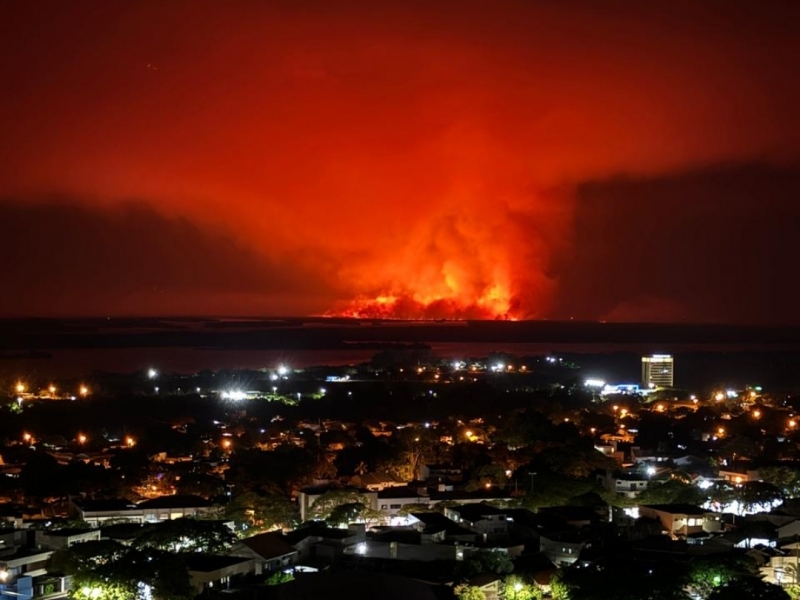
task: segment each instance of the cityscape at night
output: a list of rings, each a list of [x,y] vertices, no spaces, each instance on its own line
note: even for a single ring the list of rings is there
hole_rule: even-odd
[[[708,0],[493,0],[117,0],[4,0],[0,10],[0,600],[800,600],[800,248],[795,241],[800,215],[800,2]]]

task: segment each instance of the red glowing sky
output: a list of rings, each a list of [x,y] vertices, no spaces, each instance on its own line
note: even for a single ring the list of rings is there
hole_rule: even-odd
[[[794,169],[800,150],[797,20],[800,10],[794,3],[668,2],[216,2],[190,1],[3,3],[0,7],[0,132],[0,194],[15,245],[4,252],[3,265],[23,290],[0,304],[4,314],[305,313],[342,312],[424,317],[562,317],[566,284],[591,268],[569,262],[589,252],[577,224],[586,210],[579,191],[586,186],[624,180],[654,182],[727,166],[755,164],[783,172]],[[640,315],[642,302],[678,319],[713,319],[714,307],[699,308],[634,285],[627,295],[608,301],[607,312],[571,299],[570,313],[583,317]],[[638,200],[610,210],[619,228],[638,227],[651,206],[646,189]],[[773,200],[755,195],[739,199],[736,211],[761,210]],[[34,283],[56,277],[63,292],[40,299],[47,289]],[[621,247],[611,227],[604,243],[624,254],[645,249]],[[81,291],[70,290],[70,277],[84,281]],[[677,236],[662,244],[697,243]],[[595,268],[614,270],[613,258]],[[647,308],[641,318],[659,318]]]

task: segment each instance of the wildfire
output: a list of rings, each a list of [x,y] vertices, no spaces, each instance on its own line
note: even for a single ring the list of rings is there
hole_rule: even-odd
[[[356,318],[405,319],[413,320],[472,319],[516,320],[518,318],[513,309],[513,301],[509,293],[496,287],[492,287],[476,299],[463,299],[454,295],[446,296],[432,294],[412,293],[383,294],[372,298],[360,297],[350,302],[339,310],[331,311],[330,315],[335,316]]]

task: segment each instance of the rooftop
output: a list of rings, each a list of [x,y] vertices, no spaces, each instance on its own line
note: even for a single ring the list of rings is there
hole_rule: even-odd
[[[213,506],[211,502],[199,496],[191,495],[169,495],[142,501],[137,506],[144,509],[163,509],[208,507]]]
[[[642,505],[642,507],[670,514],[680,514],[701,516],[710,512],[697,506],[685,504],[657,504],[655,505]]]
[[[124,499],[112,499],[108,500],[81,500],[73,503],[85,512],[111,512],[131,510],[136,510],[139,508],[136,504]]]
[[[225,555],[199,554],[188,554],[186,557],[186,563],[190,571],[201,572],[210,572],[253,560],[248,558]]]
[[[282,534],[275,532],[268,532],[260,534],[241,540],[243,544],[262,558],[267,560],[291,554],[297,551],[284,540]]]

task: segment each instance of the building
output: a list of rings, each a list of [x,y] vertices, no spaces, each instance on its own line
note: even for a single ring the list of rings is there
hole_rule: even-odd
[[[38,549],[53,550],[65,550],[71,547],[75,544],[90,541],[98,541],[102,538],[100,529],[80,529],[68,528],[49,531],[45,530],[39,530],[35,531],[35,544]]]
[[[240,540],[232,550],[230,554],[255,559],[255,573],[258,575],[284,569],[295,564],[298,556],[298,551],[286,542],[281,534],[277,532],[267,532]]]
[[[485,540],[491,537],[508,534],[508,512],[490,505],[482,503],[455,506],[445,508],[445,516],[456,523],[467,527],[482,535]]]
[[[123,499],[94,501],[90,500],[70,500],[69,513],[71,517],[85,521],[92,527],[100,527],[109,522],[117,523],[121,522],[136,523],[155,523],[167,520],[187,517],[198,518],[213,514],[215,510],[211,502],[197,496],[187,495],[171,495],[151,499],[135,504]]]
[[[679,504],[671,505],[642,505],[638,507],[640,517],[660,520],[665,532],[674,539],[685,538],[689,535],[721,531],[722,523],[719,515],[696,506]]]
[[[672,388],[674,385],[674,361],[671,355],[654,354],[654,355],[642,357],[642,385],[646,388],[652,387],[659,388]]]
[[[69,586],[67,578],[48,576],[46,566],[54,551],[44,550],[31,550],[17,549],[12,554],[4,555],[0,560],[0,600],[30,600],[34,598],[65,598]]]
[[[202,554],[186,554],[186,561],[192,585],[198,594],[211,590],[222,590],[229,589],[232,581],[256,572],[256,559],[237,556]]]

